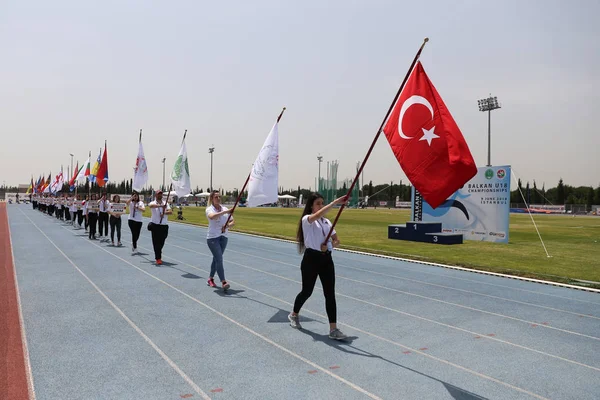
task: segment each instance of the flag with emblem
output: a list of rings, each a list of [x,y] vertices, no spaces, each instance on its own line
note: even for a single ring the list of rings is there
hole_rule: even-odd
[[[191,193],[191,186],[188,162],[187,151],[185,141],[187,131],[186,129],[183,139],[181,147],[173,168],[171,175],[172,188],[176,193],[178,197],[182,197]]]
[[[136,159],[136,163],[134,175],[132,185],[132,189],[135,191],[140,192],[146,184],[148,180],[148,170],[147,165],[144,154],[143,146],[141,141],[142,133],[140,129],[140,131],[138,154]]]

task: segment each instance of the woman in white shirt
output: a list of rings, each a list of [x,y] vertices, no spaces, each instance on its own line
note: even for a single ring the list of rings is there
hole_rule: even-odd
[[[347,337],[337,327],[337,309],[335,297],[335,274],[334,265],[331,253],[333,248],[339,246],[339,239],[334,229],[327,243],[323,244],[332,227],[331,222],[323,216],[335,205],[347,203],[347,196],[342,196],[324,207],[322,195],[316,193],[309,196],[298,225],[297,238],[299,253],[305,252],[301,263],[302,289],[295,299],[293,310],[288,317],[293,328],[301,329],[298,313],[305,302],[312,294],[317,277],[320,278],[326,303],[326,311],[330,326],[329,339],[341,340]]]
[[[232,212],[226,207],[221,205],[221,198],[219,192],[215,190],[210,195],[208,201],[208,205],[206,209],[206,214],[209,224],[207,235],[207,244],[213,256],[209,278],[207,282],[210,287],[216,287],[214,280],[215,273],[217,273],[222,284],[222,289],[227,290],[230,286],[225,278],[223,263],[223,254],[227,245],[228,240],[227,235],[228,228],[234,225],[233,217],[227,224],[228,214]]]
[[[115,230],[117,231],[118,247],[122,246],[121,241],[121,215],[123,215],[123,212],[117,212],[113,210],[113,204],[120,204],[120,195],[113,195],[112,201],[109,205],[108,210],[108,214],[110,215],[109,220],[110,228],[111,242],[113,246],[115,245],[114,236]]]
[[[128,224],[132,234],[132,254],[137,251],[137,242],[140,236],[141,231],[142,227],[142,215],[145,209],[144,201],[140,201],[139,195],[137,192],[133,192],[131,197],[126,202],[129,208],[129,215]]]

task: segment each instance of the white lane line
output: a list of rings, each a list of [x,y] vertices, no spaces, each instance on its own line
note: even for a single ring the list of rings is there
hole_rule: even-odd
[[[211,398],[176,365],[151,339],[132,321],[127,316],[83,271],[43,232],[36,223],[31,220],[27,215],[20,210],[25,216],[59,252],[94,288],[141,337],[167,362],[203,399],[210,400]]]
[[[17,266],[15,261],[10,228],[10,221],[8,209],[6,209],[7,222],[8,226],[8,235],[14,270],[14,278],[17,297],[18,312],[23,346],[24,357],[26,370],[27,382],[29,390],[29,400],[35,400],[36,396],[30,359],[26,332],[22,309],[18,280],[17,275]]]

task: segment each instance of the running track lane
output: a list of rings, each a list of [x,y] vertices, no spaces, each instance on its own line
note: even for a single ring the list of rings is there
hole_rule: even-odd
[[[15,272],[12,254],[6,203],[0,203],[0,357],[0,398],[15,400],[28,400],[30,396],[28,385],[24,347],[23,339],[20,322],[18,295],[15,279]]]

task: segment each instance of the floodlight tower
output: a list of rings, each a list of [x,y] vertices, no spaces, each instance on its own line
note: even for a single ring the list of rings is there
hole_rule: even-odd
[[[483,112],[488,111],[488,157],[487,166],[491,166],[491,111],[497,109],[501,108],[501,106],[498,102],[497,97],[492,97],[490,93],[490,97],[484,99],[478,100],[479,111]]]

